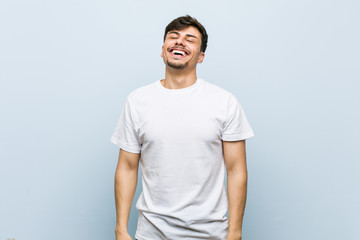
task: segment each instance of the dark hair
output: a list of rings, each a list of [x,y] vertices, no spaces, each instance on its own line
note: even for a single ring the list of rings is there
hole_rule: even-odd
[[[175,30],[182,30],[190,26],[192,26],[198,29],[198,30],[201,34],[201,51],[204,53],[207,47],[208,36],[206,31],[203,25],[194,18],[188,15],[187,15],[176,18],[171,22],[170,22],[165,29],[164,40],[165,41],[167,33],[170,31]]]

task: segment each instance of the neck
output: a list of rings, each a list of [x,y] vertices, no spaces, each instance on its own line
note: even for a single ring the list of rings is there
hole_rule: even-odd
[[[165,77],[166,78],[161,81],[162,85],[166,88],[173,89],[179,89],[188,87],[194,84],[195,83],[197,78],[196,73],[196,69],[190,70],[191,71],[187,71],[184,69],[174,69],[167,66],[166,65]]]

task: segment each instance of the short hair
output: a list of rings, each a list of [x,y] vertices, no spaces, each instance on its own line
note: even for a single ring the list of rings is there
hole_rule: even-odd
[[[167,33],[170,31],[175,30],[182,30],[188,27],[192,26],[196,28],[200,32],[201,36],[201,51],[204,53],[207,47],[208,36],[206,31],[203,25],[194,18],[188,15],[187,15],[176,18],[167,25],[165,29],[164,40],[165,41]]]

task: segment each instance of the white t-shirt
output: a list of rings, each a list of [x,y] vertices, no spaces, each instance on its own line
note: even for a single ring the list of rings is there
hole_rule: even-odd
[[[143,190],[137,202],[136,207],[139,212],[138,226],[135,237],[140,240],[187,239],[226,239],[228,227],[228,221],[226,214],[228,209],[227,198],[224,185],[225,169],[222,146],[222,141],[233,141],[246,139],[253,136],[253,132],[237,99],[229,92],[200,78],[190,87],[179,89],[167,89],[158,81],[137,89],[129,94],[126,104],[111,139],[112,142],[124,150],[133,153],[141,153],[140,161],[142,174],[142,184]]]

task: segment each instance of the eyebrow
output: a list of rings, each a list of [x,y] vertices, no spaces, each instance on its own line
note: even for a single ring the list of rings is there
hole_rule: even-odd
[[[169,31],[169,34],[173,34],[180,35],[180,33],[175,31],[171,31],[170,33]],[[189,34],[186,34],[186,37],[192,37],[197,39],[197,37],[193,35]]]

